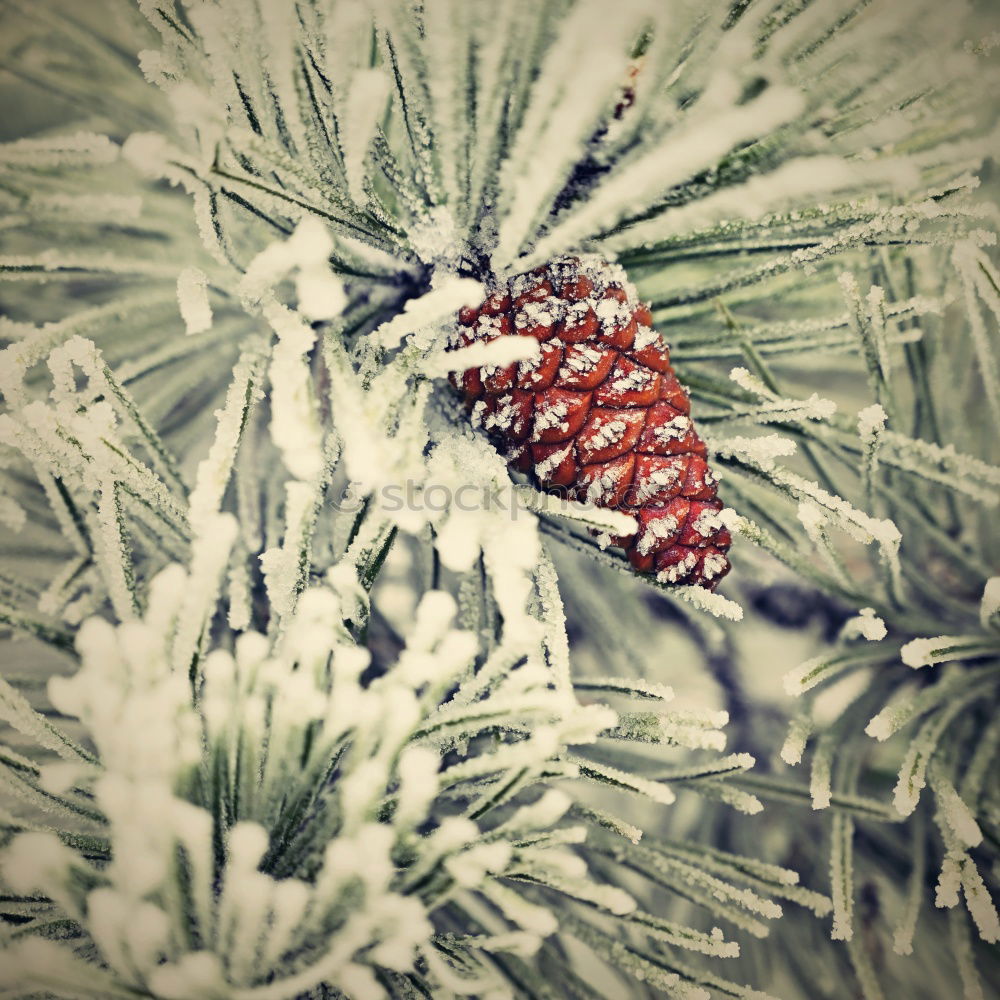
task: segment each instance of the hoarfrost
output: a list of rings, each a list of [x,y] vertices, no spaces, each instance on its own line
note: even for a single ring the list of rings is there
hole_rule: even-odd
[[[887,629],[885,624],[872,607],[859,609],[859,614],[845,622],[841,632],[841,639],[846,640],[857,637],[862,637],[870,642],[879,641],[887,636]]]
[[[484,295],[480,282],[467,278],[451,277],[421,297],[409,300],[400,314],[378,328],[371,337],[387,350],[397,347],[406,335],[421,332],[445,321],[454,322],[454,316],[461,307],[476,305]]]
[[[789,727],[789,731],[780,751],[780,757],[787,764],[793,766],[801,763],[802,757],[809,738],[813,732],[815,727],[810,719],[801,717],[794,720]]]
[[[362,206],[367,200],[366,190],[368,151],[386,104],[390,87],[389,79],[383,71],[372,68],[355,72],[352,77],[343,115],[343,122],[340,132],[340,139],[344,152],[344,160],[349,190],[355,202]]]
[[[493,341],[476,343],[456,350],[436,352],[428,357],[423,364],[424,369],[430,376],[443,376],[449,372],[489,366],[505,367],[515,362],[526,361],[539,357],[539,343],[532,338],[512,337],[504,337]]]
[[[723,440],[711,440],[711,447],[720,455],[746,458],[750,462],[766,470],[775,468],[775,460],[780,457],[786,457],[795,453],[796,445],[791,439],[774,434],[755,438],[743,437],[735,437]]]
[[[89,166],[104,165],[112,162],[119,156],[119,147],[106,135],[81,131],[71,135],[36,138],[24,138],[0,144],[0,164],[45,169],[60,166]]]
[[[290,473],[306,482],[317,478],[323,470],[323,439],[309,366],[306,357],[315,342],[315,333],[301,318],[277,302],[269,301],[263,307],[264,314],[278,335],[278,341],[273,350],[269,369],[272,415],[270,426],[272,440],[279,449]]]
[[[212,312],[207,293],[207,277],[201,269],[193,267],[183,269],[177,279],[177,298],[188,336],[199,333],[212,328]]]
[[[985,584],[981,601],[979,615],[982,626],[986,628],[995,616],[1000,613],[1000,575],[988,579]]]
[[[681,599],[697,608],[708,612],[714,616],[737,622],[742,620],[744,615],[743,608],[737,603],[719,594],[709,592],[699,587],[684,586],[675,588],[672,592],[677,594]]]
[[[915,669],[938,664],[953,659],[960,659],[976,655],[980,644],[975,638],[943,635],[938,637],[913,639],[901,648],[900,655],[903,662],[908,666]]]
[[[879,431],[883,429],[887,420],[886,411],[878,404],[873,404],[858,412],[858,425],[859,435],[865,440],[875,437]]]

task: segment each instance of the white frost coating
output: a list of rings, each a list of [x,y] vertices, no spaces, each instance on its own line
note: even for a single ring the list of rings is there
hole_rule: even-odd
[[[125,941],[149,962],[142,966],[163,996],[183,997],[206,990],[226,992],[254,981],[256,956],[263,946],[265,964],[284,951],[290,938],[314,935],[343,890],[353,892],[349,920],[329,941],[331,950],[262,992],[275,1000],[339,975],[351,955],[374,944],[374,960],[403,972],[411,967],[416,949],[424,947],[432,930],[420,901],[399,896],[389,885],[398,872],[390,854],[396,833],[388,825],[361,821],[360,814],[385,793],[390,777],[387,767],[417,719],[415,699],[397,683],[409,671],[402,666],[365,692],[357,685],[358,670],[339,670],[338,610],[327,591],[315,590],[304,595],[297,618],[278,647],[251,633],[236,642],[236,657],[217,649],[204,662],[204,702],[230,701],[227,711],[207,711],[210,741],[240,741],[249,775],[260,775],[261,784],[244,806],[282,801],[293,773],[303,767],[303,747],[332,750],[337,718],[358,729],[354,741],[364,751],[343,761],[345,834],[330,841],[314,888],[291,879],[277,883],[255,869],[269,842],[263,827],[255,821],[239,824],[230,833],[219,908],[211,907],[211,816],[158,790],[155,797],[118,780],[102,783],[99,803],[112,818],[112,831],[128,833],[133,850],[118,850],[110,873],[118,885],[154,892],[169,875],[169,862],[180,842],[191,860],[192,892],[205,933],[227,944],[225,973],[213,955],[169,951],[167,964],[160,964],[160,946],[174,949],[162,917],[140,901],[136,911],[127,910],[124,892],[100,890],[92,899],[89,927],[113,967]],[[84,632],[80,648],[89,675],[53,687],[53,701],[101,724],[99,749],[108,749],[108,741],[139,740],[143,753],[130,744],[115,760],[154,769],[151,774],[169,776],[181,758],[194,765],[202,739],[198,724],[186,729],[194,745],[182,754],[160,745],[155,734],[175,732],[177,719],[160,685],[166,666],[161,645],[189,583],[177,566],[156,582],[147,619],[135,635],[95,619]],[[478,829],[469,820],[456,820],[455,836],[431,838],[418,865],[438,862],[468,888],[480,887],[520,924],[543,932],[555,926],[551,915],[492,882],[512,857],[509,842],[477,843]],[[409,747],[399,755],[398,832],[421,821],[438,787],[439,752]],[[457,605],[448,594],[432,591],[422,605],[404,655],[441,655]],[[559,821],[571,799],[552,791],[539,802],[519,811],[508,822],[527,837]],[[565,852],[535,849],[531,859],[559,877],[583,877],[580,859]],[[254,688],[269,691],[271,740],[239,727],[254,724]],[[123,705],[94,674],[114,675],[126,668],[132,701]],[[604,901],[623,913],[625,898],[576,882],[564,890]],[[332,644],[336,650],[336,697],[316,686]],[[177,708],[192,713],[186,673],[169,686]],[[547,715],[549,693],[542,670],[536,705]],[[154,684],[144,713],[137,700],[147,680]],[[136,726],[113,725],[108,712],[135,719]],[[317,775],[325,774],[330,762],[320,754]],[[59,901],[59,886],[44,885],[46,893]],[[308,727],[318,717],[325,727],[318,733]],[[135,865],[155,859],[156,864],[141,872]],[[560,747],[558,739],[544,743],[550,753]],[[567,830],[566,844],[579,842],[580,837]],[[58,863],[52,877],[62,879]]]
[[[832,763],[830,751],[821,745],[813,757],[810,775],[810,787],[811,809],[816,810],[823,810],[829,808],[832,800]],[[822,752],[825,748],[828,752]]]
[[[463,248],[462,237],[458,229],[454,215],[447,205],[438,205],[427,210],[411,226],[408,236],[413,249],[423,263],[433,268],[439,274],[451,274],[456,271]]]
[[[660,217],[629,228],[626,233],[611,238],[608,242],[614,248],[661,240],[676,234],[689,233],[734,218],[756,220],[768,213],[783,208],[796,199],[811,198],[855,188],[864,189],[873,185],[889,184],[901,190],[912,188],[918,179],[917,171],[911,162],[901,159],[882,159],[868,163],[822,155],[801,158],[785,163],[769,173],[751,175],[748,180],[670,210]]]
[[[39,746],[56,753],[65,760],[78,765],[84,754],[50,722],[42,715],[34,710],[26,698],[4,679],[0,676],[0,719],[24,735],[33,739]]]
[[[807,660],[786,674],[783,679],[783,685],[786,693],[792,697],[799,697],[823,681],[835,676],[841,672],[836,659],[826,655],[821,655]]]
[[[147,81],[156,86],[164,86],[169,85],[170,78],[180,72],[177,61],[163,51],[148,49],[137,52],[137,59],[140,70]]]
[[[984,628],[988,627],[995,615],[1000,614],[1000,575],[988,579],[985,585],[979,611],[980,622]]]
[[[893,794],[893,806],[901,816],[910,816],[916,808],[922,791],[926,785],[928,764],[937,744],[940,733],[939,715],[923,726],[910,744],[900,767],[898,778]]]
[[[690,118],[681,128],[672,131],[664,138],[664,143],[629,161],[606,181],[587,202],[541,240],[527,263],[547,258],[557,248],[578,242],[585,237],[614,225],[632,206],[650,204],[661,193],[693,176],[701,169],[714,165],[732,149],[795,118],[805,105],[802,93],[778,84],[768,88],[755,100],[723,110],[709,107],[699,116],[697,104]],[[718,77],[725,77],[729,71],[720,67]]]
[[[633,680],[614,677],[589,678],[575,682],[577,687],[597,690],[607,693],[624,693],[635,697],[660,701],[672,701],[675,695],[673,690],[669,685],[641,680]]]
[[[550,910],[539,905],[529,902],[506,886],[496,882],[489,882],[483,889],[484,894],[503,912],[506,917],[524,930],[544,938],[558,931],[558,921]]]
[[[534,464],[534,472],[536,477],[542,481],[548,479],[559,466],[572,452],[574,448],[574,442],[571,441],[562,448],[555,451],[541,461]]]
[[[240,282],[240,293],[246,305],[251,309],[264,303],[271,297],[271,288],[293,271],[297,273],[296,284],[299,310],[310,320],[330,319],[339,314],[346,302],[342,284],[330,271],[329,258],[332,248],[332,239],[320,220],[308,215],[301,221],[288,239],[273,242],[253,258]]]
[[[476,845],[459,854],[454,855],[445,862],[445,868],[458,884],[466,888],[476,887],[490,874],[502,872],[511,859],[512,849],[509,843],[501,841],[492,843]]]
[[[519,496],[525,500],[530,509],[585,523],[593,527],[608,531],[615,535],[630,535],[638,529],[635,517],[620,511],[610,510],[544,493],[532,489],[519,491]],[[557,451],[553,457],[564,453]]]
[[[339,316],[347,302],[343,286],[339,278],[332,273],[324,256],[299,265],[295,279],[298,310],[311,321],[331,320]]]
[[[895,524],[889,519],[877,519],[855,508],[841,497],[830,494],[816,483],[774,464],[773,454],[783,439],[772,436],[760,439],[735,439],[723,442],[713,442],[714,448],[722,454],[746,461],[753,465],[772,482],[803,502],[806,506],[800,506],[800,517],[805,511],[807,518],[812,516],[808,504],[825,512],[852,537],[865,544],[877,542],[881,550],[881,555],[892,573],[898,576],[899,569],[898,554],[901,535]],[[746,449],[756,440],[767,443],[760,457]]]
[[[557,789],[549,789],[534,803],[520,807],[502,826],[505,832],[527,830],[539,827],[553,826],[561,820],[573,804],[573,800],[565,793]]]
[[[367,163],[369,147],[385,108],[390,89],[390,82],[386,73],[378,68],[357,70],[352,76],[339,134],[343,152],[349,190],[356,204],[362,205],[368,200],[364,188],[367,177]]]
[[[557,42],[548,48],[537,79],[533,81],[529,102],[513,148],[501,171],[502,201],[505,210],[501,221],[497,259],[501,266],[514,259],[570,171],[580,145],[588,139],[596,124],[596,113],[612,104],[625,76],[628,60],[627,48],[641,26],[642,6],[630,0],[619,4],[614,18],[608,18],[606,5],[599,0],[586,0],[577,4],[561,20]],[[602,39],[602,58],[593,59],[593,38]],[[558,250],[579,241],[564,238],[557,243]]]
[[[963,853],[952,851],[947,854],[943,861],[936,888],[935,905],[940,908],[952,908],[958,905],[961,885],[961,863],[963,859]]]
[[[644,389],[654,377],[654,373],[644,368],[638,367],[609,383],[609,388],[617,393],[622,393]]]
[[[130,196],[109,194],[76,194],[53,193],[48,195],[33,196],[28,202],[26,207],[30,214],[49,215],[56,215],[65,221],[76,220],[98,223],[106,223],[109,218],[119,223],[137,220],[141,214],[143,202],[141,196],[135,195]]]
[[[430,376],[442,376],[452,371],[464,371],[470,368],[489,366],[505,367],[515,362],[532,360],[538,358],[540,353],[539,343],[533,338],[523,337],[502,337],[490,342],[480,342],[452,351],[439,351],[432,354],[422,363],[423,370]]]
[[[127,162],[145,175],[158,177],[162,175],[165,161],[173,150],[165,137],[158,133],[145,132],[141,133],[132,133],[121,148],[121,154]]]
[[[754,375],[747,369],[741,366],[736,366],[729,371],[728,378],[740,387],[761,397],[766,398],[772,394],[761,379]]]
[[[969,239],[955,244],[952,256],[953,263],[961,278],[972,341],[974,346],[985,391],[984,395],[995,425],[1000,424],[1000,371],[991,335],[987,329],[979,301],[983,301],[994,315],[996,321],[1000,323],[1000,294],[996,290],[996,283],[1000,283],[1000,278],[986,254]]]
[[[589,437],[584,439],[589,449],[596,450],[601,450],[619,442],[627,431],[628,425],[624,420],[616,419],[602,421],[597,427],[596,432]]]
[[[781,759],[790,766],[798,765],[801,761],[809,738],[814,730],[814,725],[808,717],[800,717],[793,720],[789,726],[789,730],[780,752]]]
[[[832,940],[851,941],[854,935],[853,908],[854,902],[853,846],[854,824],[853,818],[849,814],[837,813],[832,820],[831,882],[832,890],[831,894],[833,906],[831,936]]]
[[[977,847],[982,841],[983,837],[982,832],[969,807],[960,797],[951,783],[941,779],[935,780],[932,776],[932,785],[934,785],[938,803],[945,820],[956,836],[967,847]]]
[[[658,739],[668,743],[693,749],[709,749],[721,752],[725,748],[726,738],[724,733],[714,728],[709,728],[714,723],[688,719],[681,713],[676,712],[660,716],[659,723]],[[722,726],[728,722],[728,716],[723,712],[714,725]],[[628,718],[623,716],[622,723]]]
[[[216,599],[220,580],[224,572],[238,529],[237,521],[231,514],[218,514],[207,520],[203,531],[193,543],[191,569],[179,615],[178,627],[173,646],[173,666],[183,675],[189,668]]]
[[[226,237],[217,230],[214,224],[208,190],[198,177],[201,165],[198,160],[169,143],[161,133],[131,133],[122,148],[122,157],[140,173],[153,178],[165,179],[172,185],[180,186],[193,198],[195,219],[203,245],[217,262],[227,268],[231,266],[227,254]],[[217,107],[208,103],[208,112],[217,114]],[[217,128],[205,121],[208,130],[218,132]],[[204,111],[206,104],[203,100],[198,102]],[[172,104],[175,109],[179,106],[175,100]]]
[[[770,390],[761,379],[742,367],[734,367],[729,374],[729,378],[742,388],[757,395],[763,401],[746,414],[757,423],[783,422],[813,420],[817,421],[828,420],[835,414],[837,407],[833,400],[822,398],[815,392],[807,399],[803,400],[781,397]]]
[[[416,825],[424,819],[438,790],[437,774],[440,763],[439,755],[426,748],[410,747],[401,755],[398,767],[400,782],[400,789],[395,821],[399,827],[404,828],[409,825]]]
[[[177,280],[177,297],[180,310],[188,335],[200,333],[211,328],[212,322],[212,313],[207,290],[207,278],[203,271],[196,267],[189,267],[182,270]]]
[[[713,532],[722,527],[722,522],[718,515],[718,513],[710,508],[705,508],[695,519],[691,524],[692,529],[704,538],[710,536]]]
[[[873,404],[858,412],[858,428],[859,434],[864,441],[875,436],[885,427],[888,417],[882,406],[878,404]]]
[[[483,286],[473,279],[467,278],[450,277],[421,297],[409,300],[400,314],[378,328],[372,335],[372,340],[388,350],[397,347],[407,334],[418,332],[447,320],[452,321],[461,307],[477,305],[484,298]]]
[[[565,426],[564,422],[569,413],[569,405],[567,401],[561,399],[554,402],[549,402],[544,409],[536,408],[534,415],[531,441],[539,441],[542,432]]]
[[[893,712],[887,707],[873,717],[866,726],[865,732],[868,736],[881,742],[883,742],[891,736],[895,732],[897,727],[894,724]]]
[[[738,533],[745,529],[747,522],[736,510],[730,507],[723,507],[718,513],[719,518],[722,525],[733,533]]]
[[[0,144],[0,164],[24,168],[47,168],[63,166],[80,166],[103,165],[111,163],[119,156],[119,147],[105,135],[80,131],[72,135],[37,138],[24,138]]]
[[[953,445],[942,447],[917,439],[913,439],[887,430],[880,435],[880,444],[903,468],[944,483],[973,497],[980,503],[993,508],[1000,502],[1000,469],[957,451]]]
[[[271,298],[263,303],[263,313],[278,335],[278,341],[273,350],[269,373],[271,385],[271,411],[270,434],[291,474],[300,480],[311,481],[319,477],[323,470],[323,433],[313,392],[313,381],[306,355],[313,347],[316,337],[315,332],[297,315]]]
[[[658,546],[659,542],[669,538],[677,532],[679,525],[677,516],[665,515],[648,521],[636,544],[638,552],[642,555],[646,555],[653,551]],[[664,572],[664,579],[669,582],[673,582],[694,568],[697,558],[696,553],[688,552],[681,563],[670,566]]]
[[[313,217],[306,217],[299,224],[286,246],[288,252],[293,255],[296,268],[296,289],[298,309],[311,321],[329,320],[338,316],[346,304],[346,298],[341,280],[333,274],[329,265],[329,258],[333,247],[331,238],[325,227]]]
[[[846,622],[842,629],[840,639],[845,640],[861,636],[869,641],[879,641],[887,636],[887,629],[883,620],[875,614],[875,610],[869,607],[860,609],[858,614]]]
[[[458,609],[455,600],[449,592],[440,590],[431,590],[424,593],[416,610],[414,625],[410,632],[407,645],[407,650],[422,653],[428,653],[441,642],[449,632]]]
[[[858,431],[862,443],[863,453],[861,474],[866,498],[872,495],[874,476],[879,463],[882,440],[887,419],[886,411],[878,404],[873,404],[858,412]],[[884,332],[884,303],[880,301],[879,316],[883,319],[882,328]],[[873,286],[872,293],[876,292],[877,287]]]
[[[32,895],[40,891],[51,896],[67,907],[70,913],[77,915],[81,912],[79,906],[72,902],[72,895],[64,890],[62,883],[76,859],[74,853],[53,834],[46,832],[28,832],[16,836],[3,857],[2,868],[4,879],[17,894]]]
[[[229,600],[228,623],[233,632],[241,632],[247,629],[251,620],[252,608],[251,581],[245,562],[238,560],[230,569],[228,576],[228,582],[227,591]]]
[[[603,352],[588,345],[581,345],[571,352],[566,352],[564,366],[560,369],[559,378],[566,378],[572,375],[592,372],[604,356]],[[601,305],[609,304],[615,306],[623,306],[625,304],[610,300],[601,300],[596,310],[600,319],[601,313]]]
[[[712,439],[709,446],[722,457],[744,458],[764,469],[772,469],[777,458],[790,456],[796,452],[796,443],[791,439],[775,434],[771,434],[753,438],[739,436],[723,440]]]
[[[1000,942],[1000,915],[973,859],[945,826],[942,830],[949,849],[943,861],[936,888],[935,905],[942,908],[952,908],[958,905],[961,892],[965,897],[967,907],[981,938],[990,943]]]
[[[309,484],[294,480],[286,482],[285,524],[284,537],[282,546],[266,549],[260,556],[260,563],[271,604],[278,618],[283,620],[293,609],[301,571],[301,557],[302,540],[306,530],[305,525],[313,504],[314,490]]]
[[[639,485],[635,492],[634,500],[638,505],[655,497],[662,491],[669,490],[677,484],[680,478],[680,469],[668,468],[656,469],[639,480]]]
[[[988,943],[1000,943],[1000,916],[988,889],[973,860],[967,856],[961,868],[961,884],[967,907],[981,938]]]
[[[700,610],[706,611],[715,617],[727,619],[731,621],[742,621],[744,612],[742,607],[737,603],[717,593],[710,592],[701,587],[691,586],[675,587],[671,592]]]
[[[661,805],[670,805],[676,801],[676,795],[668,785],[659,781],[652,781],[607,765],[586,761],[586,770],[597,780],[606,782],[612,785],[627,788],[644,796]]]
[[[202,531],[208,519],[218,512],[229,479],[247,412],[260,391],[256,383],[263,364],[263,356],[251,348],[242,355],[234,370],[233,380],[228,388],[224,406],[216,411],[217,427],[208,455],[198,464],[195,485],[190,494],[188,520],[196,534]]]
[[[932,665],[948,660],[957,652],[956,646],[960,647],[966,642],[961,637],[944,635],[931,638],[917,638],[905,644],[899,652],[903,663],[914,669]]]
[[[464,214],[475,209],[459,179],[460,167],[463,161],[463,144],[472,135],[470,115],[466,101],[472,70],[465,60],[464,41],[471,36],[472,21],[478,17],[478,9],[460,0],[443,0],[437,3],[426,5],[423,10],[424,31],[422,40],[425,46],[428,99],[429,130],[437,149],[446,201]]]

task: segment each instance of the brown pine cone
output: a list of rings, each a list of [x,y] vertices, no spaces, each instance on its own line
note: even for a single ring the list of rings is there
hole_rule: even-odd
[[[563,257],[500,285],[478,308],[461,309],[453,344],[456,348],[509,335],[531,336],[541,343],[539,357],[502,367],[472,368],[451,380],[463,393],[474,424],[486,430],[512,467],[529,474],[541,488],[577,500],[635,515],[640,529],[633,535],[612,540],[626,550],[633,567],[666,583],[697,584],[712,591],[731,566],[726,555],[732,539],[717,514],[723,507],[716,495],[716,480],[706,462],[706,448],[691,424],[689,396],[673,372],[666,343],[653,328],[649,308],[637,300],[635,290],[620,266],[592,255]]]

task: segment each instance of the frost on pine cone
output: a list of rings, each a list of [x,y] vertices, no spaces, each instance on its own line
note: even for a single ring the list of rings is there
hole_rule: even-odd
[[[479,307],[461,310],[454,346],[463,347],[509,335],[535,337],[541,345],[537,358],[508,365],[472,368],[451,379],[463,392],[474,423],[489,432],[513,468],[529,474],[543,488],[575,500],[634,514],[639,528],[633,535],[616,538],[637,570],[655,574],[660,582],[699,585],[712,590],[731,567],[726,555],[731,540],[718,515],[723,505],[716,497],[716,480],[706,461],[706,448],[692,424],[688,394],[673,372],[666,343],[652,327],[651,315],[620,267],[595,256],[567,256],[499,284]]]

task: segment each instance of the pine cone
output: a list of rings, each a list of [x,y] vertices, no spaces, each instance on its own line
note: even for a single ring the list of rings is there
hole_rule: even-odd
[[[611,540],[625,549],[634,568],[667,583],[696,584],[712,590],[731,567],[725,554],[732,540],[717,514],[723,506],[716,496],[716,480],[706,462],[706,449],[691,423],[689,397],[671,368],[667,344],[652,327],[649,307],[641,303],[621,267],[591,255],[563,257],[498,286],[479,307],[460,310],[454,348],[509,335],[534,336],[541,344],[539,358],[506,366],[473,367],[451,381],[462,390],[474,424],[485,429],[513,468],[530,474],[541,488],[584,502],[633,514],[640,526],[636,534]]]

